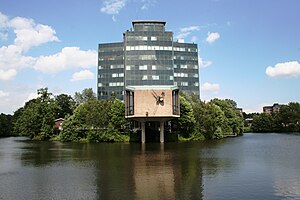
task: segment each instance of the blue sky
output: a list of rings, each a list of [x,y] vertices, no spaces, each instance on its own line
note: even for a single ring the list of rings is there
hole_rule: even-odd
[[[96,92],[97,62],[97,43],[115,42],[122,41],[122,33],[131,27],[131,20],[163,20],[167,22],[166,29],[174,32],[174,39],[183,39],[187,42],[198,43],[201,86],[201,99],[206,101],[212,98],[229,98],[235,100],[239,106],[247,112],[261,112],[264,105],[271,105],[276,102],[284,104],[293,101],[300,102],[300,11],[300,1],[296,0],[189,0],[183,1],[175,0],[171,1],[159,0],[91,0],[87,1],[79,0],[54,0],[50,1],[36,0],[0,0],[0,113],[13,113],[28,100],[36,97],[36,90],[43,87],[48,87],[50,91],[55,94],[65,93],[73,95],[77,91],[81,91],[85,88],[92,87]]]

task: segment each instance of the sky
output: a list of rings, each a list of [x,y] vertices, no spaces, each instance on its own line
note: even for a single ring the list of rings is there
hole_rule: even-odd
[[[40,0],[0,0],[0,113],[12,114],[27,101],[37,97],[37,89],[46,87],[55,95],[63,93],[72,95],[86,88],[92,88],[96,93],[97,77],[97,52],[99,43],[121,42],[124,32],[132,27],[132,20],[166,20],[166,30],[174,32],[174,40],[181,39],[189,43],[196,43],[198,47],[200,71],[200,98],[206,102],[213,98],[230,99],[236,101],[238,106],[248,113],[255,112],[262,112],[262,107],[276,103],[283,104],[300,101],[300,0],[174,0],[170,1],[162,0],[54,0],[50,1]]]

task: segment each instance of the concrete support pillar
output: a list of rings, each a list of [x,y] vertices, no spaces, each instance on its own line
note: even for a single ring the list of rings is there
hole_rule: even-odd
[[[164,122],[162,121],[160,121],[160,143],[164,143]]]
[[[145,122],[143,122],[145,121],[141,122],[141,131],[142,129],[141,138],[141,142],[144,143],[145,143]]]

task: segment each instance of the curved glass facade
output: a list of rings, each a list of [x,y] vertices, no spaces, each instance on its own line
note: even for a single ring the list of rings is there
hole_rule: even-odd
[[[123,99],[124,92],[124,87],[128,86],[153,85],[177,85],[181,90],[191,94],[192,92],[199,97],[199,74],[197,45],[195,44],[173,42],[173,33],[169,31],[165,31],[165,21],[132,21],[133,29],[126,31],[123,35],[123,42],[115,43],[99,44],[98,80],[98,99],[105,99],[109,98],[113,95],[120,99]]]

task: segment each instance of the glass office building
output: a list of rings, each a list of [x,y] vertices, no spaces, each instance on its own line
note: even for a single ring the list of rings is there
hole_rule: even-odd
[[[132,21],[133,28],[126,31],[123,35],[123,42],[113,43],[99,44],[98,59],[98,99],[106,99],[114,95],[119,99],[123,99],[125,87],[130,86],[144,86],[173,85],[178,86],[180,90],[190,94],[194,94],[199,97],[199,74],[197,44],[179,42],[173,42],[173,33],[169,31],[165,31],[165,26],[166,22],[162,21]]]

